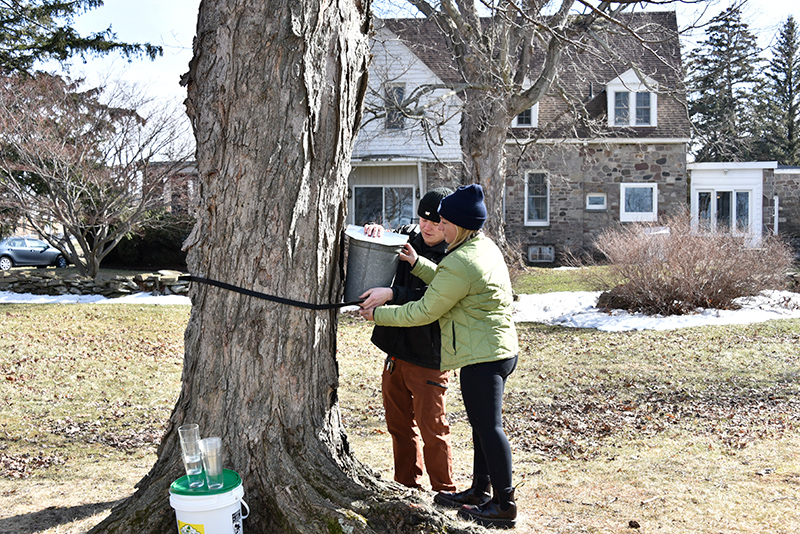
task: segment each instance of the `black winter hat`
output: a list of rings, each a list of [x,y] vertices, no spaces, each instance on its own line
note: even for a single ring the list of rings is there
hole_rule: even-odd
[[[477,230],[483,227],[486,220],[487,213],[484,201],[484,193],[482,187],[476,183],[471,185],[459,187],[454,193],[442,199],[438,211],[440,216],[445,218],[448,221],[456,225],[469,230]]]
[[[450,188],[443,187],[432,189],[425,194],[419,202],[417,214],[421,217],[437,223],[441,220],[437,210],[442,199],[454,192]]]

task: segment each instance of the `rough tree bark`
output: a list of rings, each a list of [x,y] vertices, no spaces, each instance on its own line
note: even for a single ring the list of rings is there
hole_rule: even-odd
[[[553,84],[563,49],[569,40],[563,38],[564,29],[575,0],[560,0],[557,12],[545,15],[554,5],[540,2],[522,3],[504,0],[491,3],[490,16],[480,10],[480,3],[445,0],[434,2],[427,0],[407,0],[426,17],[434,21],[448,44],[465,87],[462,93],[465,105],[462,115],[460,139],[463,158],[463,183],[479,183],[484,187],[488,216],[485,231],[500,247],[509,263],[520,263],[520,253],[507,243],[503,221],[503,203],[506,178],[505,145],[513,118],[539,101]],[[538,70],[531,68],[534,50],[540,47],[544,50]],[[600,9],[609,9],[607,1]]]
[[[503,193],[505,185],[506,163],[504,146],[509,131],[510,119],[506,118],[508,111],[505,104],[497,100],[487,100],[484,94],[478,94],[473,90],[467,90],[464,94],[465,103],[461,125],[461,143],[464,171],[464,183],[480,183],[485,190],[485,202],[487,210],[487,220],[484,230],[498,245],[504,252],[509,263],[516,263],[515,252],[507,243],[503,221]]]
[[[365,87],[368,52],[369,1],[345,0],[332,4],[318,0],[202,0],[194,56],[187,76],[188,108],[197,140],[197,161],[200,178],[197,224],[186,243],[191,273],[298,300],[319,303],[339,301],[341,293],[340,259],[349,158]],[[207,286],[192,287],[192,311],[185,338],[185,359],[181,392],[151,472],[140,482],[138,492],[119,506],[92,532],[163,533],[175,530],[175,516],[167,501],[169,484],[183,474],[176,429],[185,422],[198,422],[203,436],[221,435],[226,452],[224,464],[241,474],[251,516],[244,521],[247,533],[288,532],[390,532],[469,531],[444,524],[448,520],[393,484],[380,481],[350,454],[337,404],[336,312],[306,310],[268,302]]]

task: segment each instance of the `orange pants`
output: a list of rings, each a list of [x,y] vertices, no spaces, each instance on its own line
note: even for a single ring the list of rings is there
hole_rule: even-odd
[[[433,491],[455,491],[456,487],[452,480],[452,454],[449,425],[446,418],[446,395],[449,379],[449,372],[426,368],[395,358],[390,370],[385,366],[382,377],[382,391],[387,427],[392,437],[395,468],[395,480],[408,487],[421,488],[420,482],[423,472],[423,459]],[[420,444],[420,435],[424,444]]]

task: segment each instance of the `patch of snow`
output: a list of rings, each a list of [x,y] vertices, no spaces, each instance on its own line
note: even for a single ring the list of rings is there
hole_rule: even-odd
[[[601,292],[562,292],[520,295],[514,306],[513,318],[517,323],[533,322],[577,328],[586,328],[612,332],[639,330],[667,330],[708,325],[748,324],[776,319],[800,318],[800,294],[784,291],[766,291],[757,296],[740,298],[734,302],[742,308],[735,310],[700,310],[692,314],[672,316],[651,316],[618,310],[604,311],[595,308]],[[34,303],[38,304],[61,303],[79,304],[84,303],[114,303],[168,305],[191,305],[190,297],[171,295],[167,296],[138,293],[123,297],[111,299],[96,295],[41,296],[0,291],[0,303]],[[354,305],[342,309],[348,311],[358,310]]]

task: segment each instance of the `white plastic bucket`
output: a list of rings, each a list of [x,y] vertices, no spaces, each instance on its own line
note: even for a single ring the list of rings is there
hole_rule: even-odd
[[[182,483],[185,476],[175,481],[170,488],[170,505],[175,510],[179,534],[242,534],[243,530],[242,522],[249,514],[249,508],[243,498],[244,492],[241,479],[235,471],[224,470],[224,484],[222,488],[215,490],[210,490],[204,486],[198,489],[189,489],[188,482]],[[242,516],[242,505],[246,509],[246,514]]]

